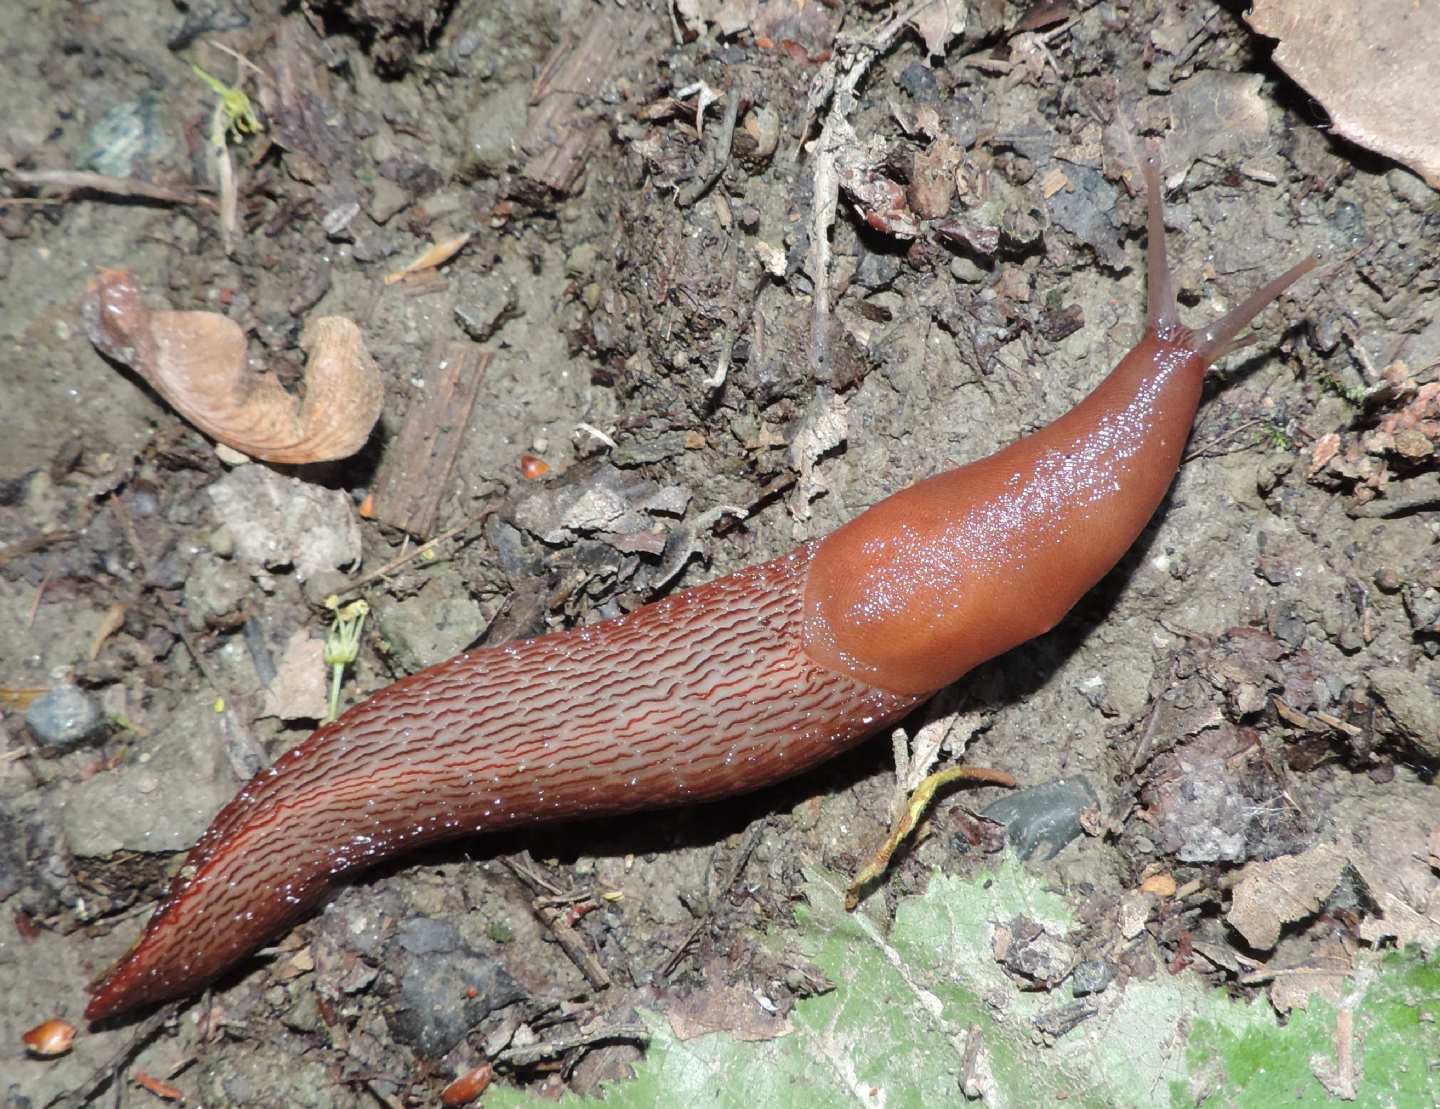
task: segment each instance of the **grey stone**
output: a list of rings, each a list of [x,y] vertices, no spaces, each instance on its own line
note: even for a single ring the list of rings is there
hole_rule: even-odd
[[[1093,1006],[1083,1001],[1075,1001],[1037,1014],[1032,1020],[1034,1027],[1044,1035],[1054,1039],[1060,1038],[1094,1015],[1097,1011]]]
[[[79,167],[114,177],[129,177],[154,168],[174,150],[173,125],[166,109],[169,99],[154,93],[145,93],[138,97],[114,104],[86,131],[78,156]]]
[[[387,963],[395,975],[399,987],[387,1012],[387,1021],[396,1039],[409,1044],[422,1054],[434,1058],[449,1052],[470,1030],[492,1012],[526,996],[498,961],[464,943],[455,927],[438,921],[411,919],[397,929],[396,944]]]
[[[1440,691],[1433,690],[1422,675],[1398,668],[1377,668],[1369,674],[1372,689],[1406,738],[1432,758],[1440,757]]]
[[[1009,933],[1003,954],[997,959],[1006,970],[1044,989],[1051,989],[1068,974],[1074,962],[1074,950],[1060,938],[1050,935],[1039,924],[1023,916],[1018,916],[1003,927]]]
[[[1115,968],[1105,960],[1094,959],[1082,961],[1075,966],[1071,978],[1072,993],[1076,998],[1103,992],[1115,978]]]
[[[547,543],[556,544],[570,541],[575,535],[599,532],[627,535],[648,531],[656,525],[652,515],[682,516],[688,504],[690,493],[678,486],[663,487],[639,475],[624,471],[607,463],[597,468],[583,479],[567,484],[556,484],[539,489],[516,504],[514,522]]]
[[[1098,796],[1085,777],[1059,779],[1006,795],[985,809],[983,815],[1005,826],[1007,839],[1022,859],[1029,859],[1044,850],[1043,859],[1053,858],[1067,845],[1084,833],[1080,818],[1084,810],[1098,806]]]
[[[234,625],[240,618],[241,610],[251,591],[250,577],[243,569],[211,553],[202,553],[195,558],[184,587],[184,608],[187,623],[196,630]]]
[[[83,857],[106,856],[121,850],[148,852],[172,852],[190,848],[240,784],[230,767],[218,734],[219,718],[208,704],[196,702],[182,705],[165,729],[153,736],[135,762],[72,784],[62,795],[61,825],[72,854]]]
[[[448,574],[428,583],[418,595],[398,601],[378,600],[373,611],[376,626],[390,646],[394,658],[406,672],[413,672],[456,655],[485,630],[488,621],[480,605],[465,594],[460,581]]]
[[[515,130],[516,121],[524,121],[528,111],[528,90],[521,82],[509,82],[477,97],[471,109],[467,123],[467,149],[463,164],[464,172],[472,176],[498,177],[522,159]]]
[[[354,507],[346,494],[283,476],[265,466],[252,464],[239,467],[206,488],[223,525],[230,529],[238,557],[268,568],[292,566],[302,580],[322,570],[359,564],[362,553],[362,540]]]
[[[99,734],[104,727],[104,719],[98,704],[74,684],[64,683],[53,687],[32,702],[25,714],[26,725],[42,748],[74,749]]]

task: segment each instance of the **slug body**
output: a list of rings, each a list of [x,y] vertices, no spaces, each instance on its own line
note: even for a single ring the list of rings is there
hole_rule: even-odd
[[[1193,350],[1149,333],[1087,399],[1052,424],[989,457],[919,482],[877,504],[821,541],[807,587],[806,644],[810,655],[833,669],[894,692],[917,694],[941,688],[988,659],[1049,630],[1128,550],[1162,499],[1175,473],[1199,401],[1205,366]]]
[[[1255,314],[1314,263],[1309,259],[1258,291],[1206,332],[1192,333],[1178,323],[1166,267],[1157,170],[1149,164],[1149,309],[1146,336],[1086,400],[1056,422],[988,458],[918,483],[881,502],[834,533],[793,552],[596,625],[461,655],[386,688],[313,734],[246,785],[198,842],[135,947],[95,985],[86,1014],[92,1021],[195,991],[315,906],[342,875],[414,846],[483,831],[708,800],[748,791],[803,771],[901,718],[924,698],[986,660],[1050,628],[1127,550],[1161,501],[1174,474],[1199,401],[1206,368]]]

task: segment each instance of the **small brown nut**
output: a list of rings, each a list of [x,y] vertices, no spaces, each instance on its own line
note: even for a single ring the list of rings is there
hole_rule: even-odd
[[[70,1050],[76,1033],[76,1027],[63,1020],[53,1017],[23,1033],[22,1040],[30,1053],[39,1056],[50,1057],[64,1054]]]

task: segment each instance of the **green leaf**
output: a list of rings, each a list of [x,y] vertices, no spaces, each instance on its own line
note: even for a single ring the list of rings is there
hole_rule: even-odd
[[[760,1042],[741,1042],[719,1032],[679,1041],[662,1015],[646,1014],[653,1036],[635,1081],[607,1086],[606,1107],[710,1106],[743,1109],[861,1106],[887,1109],[960,1104],[972,1034],[979,1037],[968,1071],[991,1105],[1088,1107],[1333,1105],[1346,1077],[1338,1056],[1339,1007],[1317,1000],[1282,1026],[1265,1002],[1237,1003],[1186,973],[1116,986],[1089,1002],[1096,1011],[1052,1044],[1036,1030],[1035,1017],[1077,1003],[1066,990],[1022,992],[997,964],[992,948],[996,926],[1023,915],[1058,936],[1072,926],[1068,905],[1012,859],[972,881],[936,874],[925,894],[901,901],[890,933],[868,914],[843,911],[844,883],[830,874],[811,872],[795,928],[771,935],[771,946],[799,951],[834,982],[835,990],[797,1004],[788,1034]],[[1431,1105],[1440,1094],[1440,1076],[1431,1064],[1440,1058],[1440,969],[1415,955],[1397,955],[1363,968],[1347,985],[1356,1106]],[[488,1106],[534,1106],[540,1103],[511,1089],[488,1093]]]

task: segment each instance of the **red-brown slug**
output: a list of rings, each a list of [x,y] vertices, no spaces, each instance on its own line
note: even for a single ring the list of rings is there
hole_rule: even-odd
[[[319,730],[245,785],[196,845],[135,947],[96,984],[85,1015],[94,1021],[197,990],[315,906],[340,876],[413,846],[495,829],[715,799],[755,789],[811,767],[899,719],[922,700],[982,662],[1050,629],[1126,552],[1156,509],[1174,476],[1199,402],[1205,371],[1252,318],[1315,263],[1309,258],[1259,290],[1210,328],[1194,333],[1179,323],[1165,259],[1158,169],[1148,163],[1148,325],[1141,341],[1087,398],[1059,420],[990,457],[917,483],[877,504],[840,529],[795,551],[602,623],[458,656],[386,688]]]

